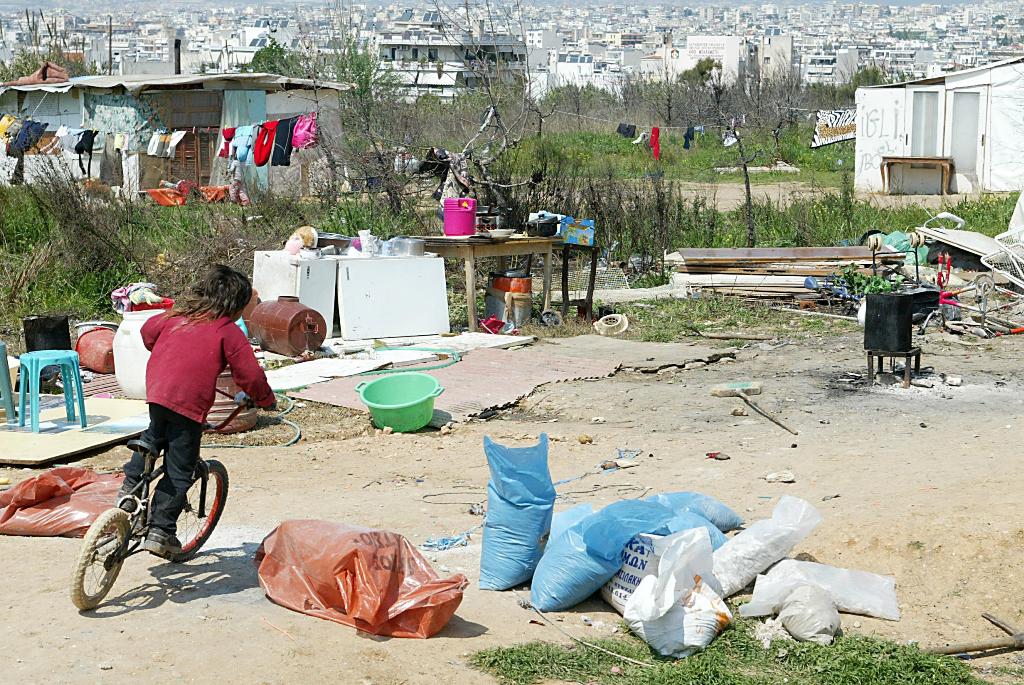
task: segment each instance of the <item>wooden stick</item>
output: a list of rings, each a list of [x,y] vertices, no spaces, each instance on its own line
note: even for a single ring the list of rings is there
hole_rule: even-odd
[[[1006,637],[971,643],[963,643],[944,646],[934,646],[923,650],[928,653],[949,655],[976,652],[983,652],[996,650],[1013,649],[1024,649],[1024,643],[1012,637]]]
[[[855,317],[845,316],[807,310],[799,310],[778,306],[774,306],[769,308],[776,311],[806,316],[813,316],[851,321],[857,322],[859,320]]]
[[[736,396],[740,397],[748,406],[778,426],[794,435],[798,435],[798,432],[789,427],[750,400],[745,393],[740,392]]]

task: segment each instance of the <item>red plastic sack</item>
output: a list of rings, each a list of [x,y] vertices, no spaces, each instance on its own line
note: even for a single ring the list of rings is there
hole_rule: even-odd
[[[264,539],[255,556],[260,584],[271,601],[298,612],[344,624],[365,632],[383,636],[427,638],[442,630],[460,605],[467,580],[462,574],[442,579],[411,543],[397,533],[317,520],[290,520],[282,523]]]
[[[115,505],[118,490],[123,479],[123,474],[102,475],[81,467],[59,467],[19,483],[12,488],[0,494],[0,535],[81,537],[99,514]]]

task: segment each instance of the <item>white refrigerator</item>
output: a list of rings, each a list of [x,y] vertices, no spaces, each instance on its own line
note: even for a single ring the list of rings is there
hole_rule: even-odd
[[[253,287],[258,291],[261,301],[274,301],[280,296],[297,296],[301,303],[317,311],[325,318],[329,338],[335,329],[335,305],[337,270],[337,262],[332,259],[305,259],[279,251],[256,251],[254,255],[254,266]]]
[[[344,340],[355,340],[437,334],[450,332],[447,292],[443,259],[435,256],[409,257],[337,258],[337,295],[340,335]]]

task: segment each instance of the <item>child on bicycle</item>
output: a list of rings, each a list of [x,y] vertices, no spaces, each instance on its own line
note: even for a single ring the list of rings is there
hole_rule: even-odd
[[[144,345],[152,353],[146,369],[146,390],[151,422],[142,439],[165,449],[164,464],[165,472],[153,493],[150,527],[142,548],[166,559],[181,552],[181,544],[176,536],[176,521],[184,508],[188,491],[194,480],[206,418],[215,400],[217,378],[229,365],[234,381],[248,395],[238,399],[266,409],[276,406],[275,396],[243,332],[235,323],[252,297],[252,286],[245,275],[224,265],[215,265],[205,277],[193,286],[191,295],[167,313],[150,318],[141,330]],[[139,482],[145,463],[142,453],[135,452],[124,468],[125,478],[118,498],[128,495]]]

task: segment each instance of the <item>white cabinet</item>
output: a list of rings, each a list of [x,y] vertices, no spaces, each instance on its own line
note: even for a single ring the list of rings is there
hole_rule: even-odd
[[[254,268],[253,287],[257,290],[262,301],[276,300],[280,296],[297,296],[301,303],[317,311],[324,317],[330,337],[335,328],[335,306],[337,271],[337,261],[330,259],[304,259],[279,251],[257,251],[254,255]]]
[[[337,294],[340,334],[343,339],[350,340],[439,334],[450,332],[446,283],[443,259],[429,256],[414,257],[337,258]]]

